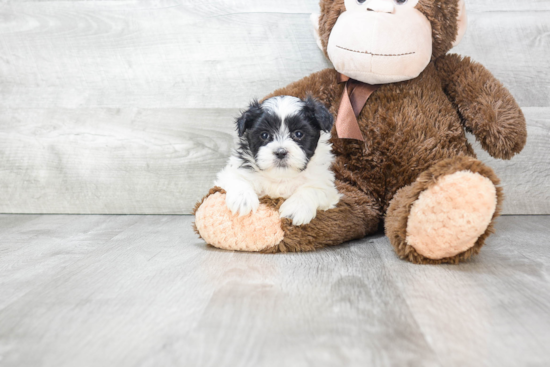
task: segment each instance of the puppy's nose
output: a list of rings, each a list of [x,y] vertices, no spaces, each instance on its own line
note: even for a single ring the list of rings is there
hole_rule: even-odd
[[[277,156],[276,157],[280,159],[284,159],[287,155],[288,154],[287,150],[283,149],[284,148],[279,148],[273,153]]]

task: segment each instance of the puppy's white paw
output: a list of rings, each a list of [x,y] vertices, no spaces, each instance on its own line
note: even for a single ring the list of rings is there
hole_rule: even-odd
[[[281,218],[287,218],[292,219],[292,223],[297,226],[302,225],[308,224],[316,217],[317,211],[317,206],[312,205],[298,196],[292,196],[284,202],[281,206],[279,211]]]
[[[240,216],[244,216],[256,211],[259,206],[259,201],[258,197],[254,191],[250,190],[231,190],[226,192],[226,204],[230,211],[234,214],[239,214]]]

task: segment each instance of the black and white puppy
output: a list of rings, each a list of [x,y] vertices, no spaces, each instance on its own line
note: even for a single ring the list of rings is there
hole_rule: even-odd
[[[295,226],[309,223],[316,216],[317,210],[326,210],[335,207],[341,197],[334,184],[334,174],[330,168],[333,158],[329,141],[333,118],[329,111],[319,102],[309,97],[304,101],[290,96],[279,96],[268,99],[261,104],[255,100],[237,120],[238,144],[226,167],[218,175],[215,184],[226,191],[226,204],[234,214],[245,215],[259,208],[259,197],[266,196],[286,199],[280,209],[280,216],[292,219]]]

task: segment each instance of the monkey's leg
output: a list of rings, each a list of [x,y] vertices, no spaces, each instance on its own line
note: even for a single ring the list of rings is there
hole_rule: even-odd
[[[318,211],[316,218],[309,224],[301,226],[293,226],[291,220],[286,218],[280,219],[278,211],[284,200],[280,199],[273,200],[268,198],[262,198],[258,211],[242,218],[232,214],[225,205],[225,193],[220,189],[213,189],[202,202],[198,204],[195,211],[196,219],[195,225],[197,232],[208,244],[218,248],[229,250],[260,252],[294,252],[311,251],[325,246],[336,245],[352,240],[362,238],[377,231],[381,216],[378,208],[374,200],[357,189],[347,184],[337,181],[336,185],[339,191],[343,195],[336,208],[325,211]]]
[[[399,256],[414,263],[424,264],[457,263],[478,254],[486,239],[493,231],[494,221],[499,214],[503,198],[502,189],[498,186],[499,180],[491,169],[476,159],[469,157],[456,157],[441,161],[420,175],[415,182],[397,192],[389,206],[385,223],[386,233]]]

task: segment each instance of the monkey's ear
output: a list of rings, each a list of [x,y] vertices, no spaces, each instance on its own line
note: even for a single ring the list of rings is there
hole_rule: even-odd
[[[314,117],[318,124],[321,130],[325,132],[330,133],[334,122],[334,119],[332,115],[324,105],[310,96],[308,96],[305,101],[306,107],[313,113]]]
[[[237,118],[236,123],[236,127],[239,137],[242,137],[247,129],[251,127],[254,121],[261,117],[263,113],[262,107],[258,101],[254,100],[246,111],[242,112],[241,116]]]
[[[464,36],[467,28],[467,15],[465,1],[463,0],[459,0],[458,3],[459,12],[458,19],[458,29],[457,36],[454,42],[453,43],[453,47],[457,46],[460,42]]]
[[[323,51],[323,48],[320,35],[319,32],[319,26],[320,14],[314,13],[313,12],[310,16],[310,20],[312,23],[314,31],[314,36],[317,44],[319,48]]]

